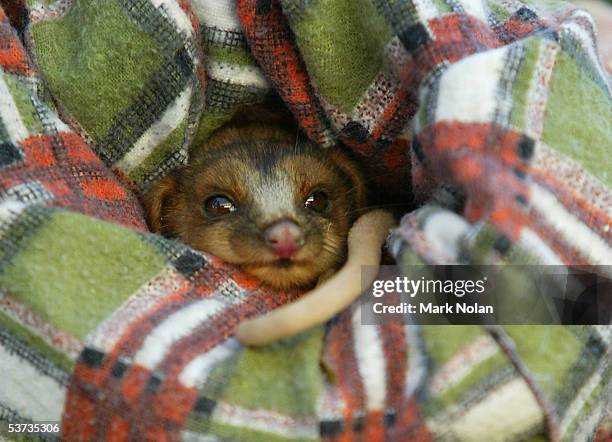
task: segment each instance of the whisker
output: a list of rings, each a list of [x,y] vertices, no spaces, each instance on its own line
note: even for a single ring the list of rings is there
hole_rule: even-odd
[[[328,247],[323,246],[323,250],[329,253],[330,254],[335,256],[341,259],[345,259],[345,255],[340,253],[335,250]]]
[[[300,132],[299,129],[300,128],[296,129],[296,135],[294,147],[294,152],[297,153],[298,149],[299,136]]]

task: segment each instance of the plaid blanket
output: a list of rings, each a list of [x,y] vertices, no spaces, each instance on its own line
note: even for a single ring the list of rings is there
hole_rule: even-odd
[[[239,440],[243,441],[378,440],[610,440],[612,327],[606,326],[509,326],[495,332],[475,326],[361,326],[359,305],[350,307],[327,324],[259,349],[243,349],[232,336],[238,323],[295,299],[298,293],[271,293],[256,281],[215,258],[147,232],[137,197],[158,177],[187,160],[190,146],[200,143],[242,106],[263,100],[273,90],[281,96],[309,137],[325,146],[341,141],[367,160],[371,180],[386,191],[415,199],[421,207],[406,215],[387,243],[392,254],[408,275],[412,264],[471,263],[612,264],[612,200],[610,166],[612,106],[609,81],[599,62],[590,15],[562,2],[535,3],[512,0],[32,0],[1,2],[0,23],[0,430],[10,422],[61,422],[65,440]]]

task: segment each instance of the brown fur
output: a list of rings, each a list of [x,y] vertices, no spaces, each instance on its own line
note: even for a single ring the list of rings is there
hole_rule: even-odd
[[[321,275],[339,267],[345,259],[347,234],[352,223],[366,204],[366,191],[363,178],[355,162],[339,148],[323,149],[303,140],[296,141],[295,134],[270,125],[250,124],[242,127],[226,127],[216,132],[206,144],[192,153],[191,163],[157,182],[145,198],[150,227],[153,231],[177,238],[193,247],[210,253],[251,273],[270,286],[278,288],[305,288],[313,285]],[[267,227],[282,219],[288,219],[300,226],[305,238],[305,244],[290,263],[281,261],[265,243],[264,232]],[[209,196],[219,194],[227,195],[236,203],[238,210],[219,219],[211,219],[204,210],[204,203]],[[265,191],[272,181],[284,192],[290,192],[291,206],[276,210],[260,202],[268,196]],[[304,207],[305,198],[315,189],[322,189],[328,194],[331,203],[328,211],[322,215]],[[271,199],[272,207],[277,199]]]

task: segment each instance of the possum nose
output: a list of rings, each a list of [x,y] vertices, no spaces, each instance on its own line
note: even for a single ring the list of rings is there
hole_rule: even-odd
[[[294,222],[284,220],[272,225],[266,229],[265,238],[267,243],[281,259],[289,259],[295,255],[303,244],[303,235],[301,229]]]

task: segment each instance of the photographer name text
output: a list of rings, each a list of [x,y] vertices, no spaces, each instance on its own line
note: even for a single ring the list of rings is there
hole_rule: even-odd
[[[471,280],[451,280],[429,279],[423,277],[416,279],[399,276],[393,279],[383,280],[375,280],[372,286],[372,297],[381,298],[387,294],[400,295],[406,295],[412,298],[425,294],[442,294],[454,296],[457,300],[466,295],[484,295],[487,278]],[[374,314],[441,314],[445,315],[462,314],[494,314],[493,306],[479,304],[475,302],[447,302],[442,304],[421,300],[416,303],[403,302],[391,304],[383,302],[376,302],[372,304]]]

